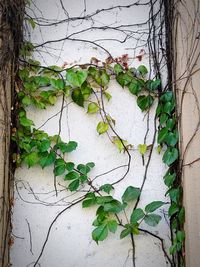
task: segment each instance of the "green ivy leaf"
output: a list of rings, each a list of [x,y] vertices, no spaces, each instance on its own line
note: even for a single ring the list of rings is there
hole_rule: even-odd
[[[96,197],[92,197],[92,198],[85,199],[82,203],[82,207],[85,208],[90,207],[96,204]]]
[[[158,135],[157,142],[160,144],[164,142],[168,134],[168,129],[165,127],[163,128],[160,130],[159,129]]]
[[[106,192],[107,194],[111,194],[109,193],[115,188],[110,184],[105,184],[101,186],[100,189],[102,191]]]
[[[157,117],[160,116],[160,115],[163,111],[163,106],[159,101],[159,105],[158,103],[156,110],[156,115]]]
[[[140,208],[136,208],[138,209],[133,210],[133,212],[132,212],[130,220],[132,224],[136,224],[139,220],[143,219],[143,218],[145,215],[142,209]]]
[[[121,204],[122,203],[117,200],[113,200],[107,203],[105,203],[104,207],[104,211],[115,213],[118,213],[123,210],[125,206]]]
[[[104,225],[101,225],[93,230],[92,235],[93,240],[97,242],[98,244],[98,241],[102,241],[106,239],[108,235],[108,229],[107,225],[103,224]]]
[[[48,86],[50,82],[50,81],[49,77],[45,76],[37,76],[36,79],[40,87],[43,86]]]
[[[56,89],[60,90],[64,90],[65,86],[65,84],[64,80],[60,79],[50,79],[50,82],[52,86]]]
[[[29,154],[25,156],[24,161],[28,166],[29,168],[35,165],[39,162],[39,157],[37,152],[33,152],[29,153]]]
[[[169,249],[169,251],[171,255],[176,253],[177,251],[177,244],[173,244]]]
[[[111,94],[105,91],[104,90],[103,94],[106,98],[109,102],[112,97]]]
[[[161,201],[154,201],[152,202],[147,205],[146,204],[145,211],[146,213],[150,213],[153,212],[165,204],[165,202]]]
[[[145,76],[148,72],[147,68],[145,67],[147,66],[141,65],[137,68],[137,71],[143,76]]]
[[[33,98],[33,102],[36,107],[37,108],[41,109],[45,109],[46,107],[46,105],[45,100],[41,99],[38,99],[37,96]]]
[[[83,96],[84,101],[85,100],[89,100],[88,99],[90,96],[92,92],[92,91],[91,87],[88,86],[86,82],[85,81],[81,87],[81,92]]]
[[[123,69],[121,65],[119,64],[115,64],[114,69],[115,74],[119,75],[118,74],[124,71],[123,70]]]
[[[65,151],[65,152],[69,153],[75,150],[76,150],[77,146],[78,146],[77,142],[73,141],[69,141],[67,144]]]
[[[141,155],[144,155],[146,153],[147,149],[147,145],[145,144],[139,144],[138,147],[138,149]]]
[[[66,75],[67,81],[72,85],[76,87],[80,87],[84,82],[86,80],[88,75],[87,71],[81,70],[76,71],[76,73],[73,69],[69,69],[68,71],[67,69]]]
[[[166,127],[170,130],[172,130],[175,125],[176,119],[175,118],[171,118],[169,119],[168,119],[166,123]]]
[[[134,95],[139,95],[137,94],[141,91],[141,87],[139,82],[135,79],[134,78],[128,86],[130,92]]]
[[[49,135],[43,131],[38,130],[34,129],[34,137],[36,140],[40,140],[40,141],[44,139],[49,138],[51,141],[51,137],[47,136]]]
[[[181,193],[181,192],[180,188],[172,188],[167,192],[169,195],[171,200],[176,203],[178,204],[180,199]]]
[[[80,106],[83,107],[84,105],[84,99],[81,89],[77,88],[76,90],[75,88],[72,92],[72,96],[71,94],[72,99],[74,102],[75,103]]]
[[[117,82],[123,87],[127,85],[131,82],[133,77],[132,78],[129,74],[125,73],[119,73],[116,78]]]
[[[55,136],[51,136],[49,137],[52,142],[59,143],[61,142],[61,139],[59,135],[53,135]]]
[[[49,91],[44,91],[40,92],[40,97],[41,95],[42,99],[48,100],[49,97],[56,94],[55,93],[53,90],[47,90]]]
[[[25,117],[20,117],[19,120],[20,124],[25,127],[29,127],[34,125],[33,121],[29,119],[28,119]]]
[[[39,152],[45,152],[50,148],[51,142],[48,140],[44,140],[42,141],[38,144],[38,148]]]
[[[88,162],[86,165],[87,167],[91,169],[95,167],[95,163],[93,162]]]
[[[164,124],[168,119],[168,115],[165,113],[163,113],[161,114],[159,120],[160,118],[160,124]],[[167,128],[168,128],[168,127],[167,126]]]
[[[165,140],[168,146],[175,146],[177,144],[179,137],[178,132],[177,130],[173,132],[169,132],[167,136],[166,135],[166,140]]]
[[[98,69],[95,67],[90,66],[88,69],[88,73],[92,76],[94,77],[94,76],[98,74]]]
[[[151,106],[153,103],[154,99],[151,95],[145,96],[146,95],[142,95],[138,97],[137,100],[137,104],[140,108],[142,111],[146,110],[151,107]]]
[[[31,103],[32,102],[30,97],[29,96],[25,96],[22,100],[22,104],[25,106],[29,106]]]
[[[171,229],[173,230],[178,229],[179,225],[178,227],[178,221],[176,217],[175,217],[171,219]]]
[[[176,175],[174,172],[173,174],[167,173],[164,177],[164,182],[167,187],[171,187],[172,186],[174,181],[175,181]]]
[[[93,192],[89,192],[91,193],[87,193],[85,196],[85,199],[82,203],[82,207],[85,208],[89,207],[96,204],[96,197],[94,193]]]
[[[175,107],[174,102],[175,101],[171,102],[168,102],[164,105],[163,110],[164,112],[170,115],[174,108]]]
[[[99,196],[101,197],[96,197],[97,204],[101,205],[112,201],[113,199],[113,197],[111,196]]]
[[[110,232],[115,233],[117,229],[118,224],[116,220],[111,220],[107,222],[107,225]]]
[[[36,25],[35,21],[32,19],[27,19],[27,22],[31,25],[32,29],[34,29]]]
[[[177,251],[181,251],[182,247],[182,242],[177,242]]]
[[[124,78],[124,73],[120,73],[116,76],[116,80],[121,86],[121,87],[125,88],[124,87],[126,84],[126,82]]]
[[[110,80],[110,76],[105,72],[104,71],[101,75],[101,86],[105,87],[107,84],[108,86],[108,84]]]
[[[88,106],[87,113],[91,114],[95,114],[96,113],[99,111],[99,106],[95,103],[90,103]]]
[[[97,126],[97,131],[99,134],[100,135],[106,132],[109,128],[109,127],[108,123],[103,122],[99,122]]]
[[[140,189],[132,186],[129,186],[125,191],[122,197],[122,201],[126,203],[130,201],[136,200],[140,195]]]
[[[107,224],[108,213],[106,212],[102,209],[103,207],[104,206],[100,206],[97,210],[96,214],[98,215],[96,219],[95,220],[92,225],[95,226],[99,226],[103,224]]]
[[[160,215],[154,214],[150,214],[146,215],[144,219],[145,223],[149,225],[150,226],[154,227],[158,225],[158,224],[162,218]]]
[[[77,172],[73,171],[69,172],[69,173],[65,175],[64,180],[74,180],[79,178],[79,174]]]
[[[175,148],[168,147],[163,156],[163,162],[167,164],[169,166],[177,160],[179,155],[178,150]]]
[[[83,174],[87,174],[90,170],[90,168],[83,164],[79,164],[77,167],[78,170]]]
[[[80,182],[78,178],[77,180],[75,180],[69,184],[68,189],[72,192],[77,190],[80,184]]]
[[[18,72],[20,79],[24,81],[28,79],[29,77],[29,72],[26,68],[24,69],[20,69]]]
[[[86,182],[87,180],[88,182],[88,177],[85,175],[81,175],[79,179],[80,179],[80,181],[82,184]]]
[[[73,151],[77,148],[78,144],[76,143],[78,142],[72,141],[67,142],[69,143],[59,142],[56,147],[60,149],[62,152],[63,153],[69,153]]]
[[[180,223],[183,224],[185,221],[185,210],[183,206],[179,212],[178,217]]]
[[[27,116],[26,115],[26,113],[24,109],[21,109],[18,114],[20,118]]]
[[[56,159],[55,164],[54,172],[55,176],[59,176],[63,174],[65,171],[65,161],[62,159]]]
[[[179,212],[179,206],[175,203],[173,202],[169,208],[168,213],[169,217],[173,216],[174,215]]]
[[[168,91],[164,93],[163,93],[161,97],[160,98],[161,101],[165,102],[169,102],[173,100],[173,92],[172,91]]]
[[[105,207],[101,206],[97,209],[96,214],[97,216],[98,214],[98,220],[102,222],[103,222],[104,219],[107,218],[108,213],[105,211],[104,212],[104,208]]]
[[[66,166],[67,171],[72,172],[70,171],[74,170],[74,168],[75,164],[72,162],[67,162],[65,166]]]
[[[161,83],[160,79],[156,79],[156,80],[149,81],[148,85],[147,83],[147,87],[150,91],[154,91],[158,89],[158,88],[161,84]]]
[[[53,164],[56,158],[55,152],[51,151],[50,153],[46,152],[45,154],[46,155],[42,157],[39,162],[40,166],[43,168],[52,164],[52,162]]]
[[[132,231],[130,227],[129,228],[122,230],[121,234],[120,235],[120,239],[122,239],[129,235],[129,233],[130,235]]]

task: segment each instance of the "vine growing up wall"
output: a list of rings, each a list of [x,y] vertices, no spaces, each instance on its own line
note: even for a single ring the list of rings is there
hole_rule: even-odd
[[[110,53],[101,47],[105,51],[109,53],[105,63],[93,57],[90,63],[76,64],[71,67],[43,66],[37,61],[33,60],[32,55],[34,48],[38,47],[29,42],[24,42],[21,53],[19,76],[16,85],[16,126],[12,130],[12,139],[17,148],[13,156],[13,162],[18,166],[25,163],[29,168],[39,165],[43,168],[53,165],[55,194],[58,195],[57,182],[57,176],[62,176],[67,189],[72,192],[77,192],[83,188],[86,192],[83,196],[73,201],[56,216],[49,227],[47,236],[39,254],[34,263],[36,267],[43,254],[53,226],[57,219],[67,210],[78,203],[82,203],[82,208],[96,207],[96,217],[93,223],[92,239],[98,243],[106,239],[111,233],[116,233],[117,227],[121,229],[120,239],[130,237],[132,248],[132,258],[133,266],[136,266],[135,253],[135,236],[146,233],[159,241],[166,261],[171,266],[184,266],[183,252],[185,235],[183,230],[184,216],[184,209],[182,205],[182,189],[177,179],[176,166],[180,155],[177,147],[179,138],[177,128],[175,97],[170,87],[163,88],[159,65],[154,57],[156,73],[152,79],[145,65],[135,68],[128,65],[129,56],[127,54],[117,58],[113,58]],[[100,115],[100,119],[96,126],[96,130],[99,135],[105,134],[120,153],[125,153],[128,157],[125,174],[119,179],[107,184],[97,187],[94,182],[96,178],[90,177],[90,172],[95,166],[94,162],[79,164],[67,161],[67,155],[78,148],[77,142],[72,140],[67,143],[60,138],[61,126],[61,121],[66,98],[93,116]],[[112,96],[107,90],[111,80],[115,80],[124,90],[128,90],[131,96],[137,103],[139,109],[147,116],[153,104],[157,105],[154,121],[154,133],[152,143],[148,145],[146,141],[147,133],[144,139],[144,143],[135,148],[120,136],[115,129],[115,118],[112,118],[105,108],[105,102],[109,102]],[[139,207],[140,200],[143,196],[143,189],[148,177],[148,170],[154,149],[162,155],[163,163],[169,167],[167,173],[162,178],[168,189],[166,194],[171,202],[166,202],[156,199],[143,207]],[[38,109],[46,109],[50,106],[55,105],[61,99],[62,105],[59,115],[59,131],[57,135],[52,136],[40,129],[36,128],[34,122],[27,117],[27,108],[33,106]],[[141,187],[128,186],[122,195],[120,200],[113,197],[111,193],[130,172],[131,151],[136,149],[140,152],[145,169]],[[156,227],[162,218],[156,211],[164,205],[169,205],[167,217],[170,221],[171,233],[171,246],[169,252],[166,248],[165,242],[160,236],[143,227],[144,223],[150,227]],[[38,21],[28,17],[27,22],[34,28]],[[154,17],[152,13],[148,23],[152,22]],[[143,160],[147,154],[147,162]],[[122,216],[125,214],[126,221]],[[151,1],[147,4],[152,5]]]

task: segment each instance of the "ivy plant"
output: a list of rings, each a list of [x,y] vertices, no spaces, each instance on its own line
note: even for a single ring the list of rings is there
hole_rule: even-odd
[[[179,138],[176,125],[175,106],[175,99],[172,91],[158,92],[162,82],[157,78],[149,79],[147,75],[149,70],[142,64],[137,68],[125,68],[118,63],[113,62],[109,64],[105,63],[100,66],[91,64],[78,66],[65,69],[56,66],[42,67],[40,63],[29,58],[33,48],[30,43],[26,43],[21,51],[21,56],[28,58],[26,64],[18,71],[21,84],[18,94],[17,126],[13,130],[12,139],[18,147],[13,156],[13,160],[18,166],[24,162],[29,168],[39,164],[42,169],[53,165],[53,172],[55,177],[61,176],[66,183],[66,187],[71,191],[77,191],[84,185],[88,185],[92,188],[84,197],[82,208],[96,207],[96,217],[93,223],[92,239],[98,243],[106,239],[110,233],[114,234],[119,227],[121,228],[120,239],[127,236],[140,234],[140,225],[145,224],[151,227],[156,227],[163,218],[155,212],[167,203],[157,200],[149,203],[143,208],[138,208],[136,204],[141,196],[141,188],[130,186],[126,188],[120,200],[112,197],[111,193],[114,188],[112,184],[105,184],[96,189],[93,185],[88,173],[96,166],[92,161],[85,164],[66,161],[65,155],[77,149],[78,144],[74,141],[64,142],[59,135],[50,136],[45,132],[36,128],[34,122],[27,117],[27,107],[32,106],[38,109],[45,109],[56,104],[59,97],[69,98],[73,102],[92,116],[99,114],[102,118],[97,122],[96,130],[99,135],[109,133],[115,126],[115,120],[105,111],[103,101],[109,101],[113,97],[108,90],[110,80],[115,79],[120,86],[134,97],[141,112],[147,113],[152,106],[157,104],[156,114],[159,124],[157,139],[159,153],[163,150],[163,161],[169,168],[164,177],[164,182],[168,189],[166,194],[171,200],[168,212],[172,229],[176,235],[170,250],[171,255],[182,250],[185,236],[183,231],[184,215],[184,209],[181,204],[182,188],[177,182],[177,177],[175,165],[179,157],[178,144]],[[111,137],[111,141],[117,148],[121,152],[129,151],[132,147],[127,140],[123,140],[117,134]],[[139,144],[137,148],[143,158],[148,149],[147,144]],[[127,223],[123,224],[120,215],[126,213],[132,208],[131,214],[127,215]]]

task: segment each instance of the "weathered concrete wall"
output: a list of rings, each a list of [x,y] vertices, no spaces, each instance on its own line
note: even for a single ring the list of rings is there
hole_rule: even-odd
[[[199,17],[200,19],[199,1],[197,0],[190,1],[178,2],[175,27],[176,31],[174,36],[175,44],[175,73],[176,89],[178,100],[178,114],[180,122],[180,130],[182,138],[180,143],[182,155],[183,175],[184,203],[186,211],[186,221],[185,225],[186,235],[186,267],[196,267],[200,266],[200,210],[199,206],[200,200],[200,163],[199,159],[200,155],[200,86],[200,37],[199,33],[200,25]]]

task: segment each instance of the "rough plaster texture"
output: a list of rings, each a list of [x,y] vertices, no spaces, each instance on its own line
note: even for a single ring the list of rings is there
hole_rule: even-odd
[[[33,262],[37,259],[45,239],[50,224],[57,214],[67,206],[69,202],[83,193],[72,195],[68,190],[62,190],[67,184],[59,177],[61,191],[56,199],[53,184],[53,176],[51,167],[44,170],[37,168],[28,169],[23,166],[16,171],[15,205],[13,212],[13,232],[16,237],[12,248],[11,259],[12,267],[20,267],[33,266]],[[80,205],[76,205],[61,215],[53,227],[48,242],[38,266],[47,267],[93,267],[108,266],[113,267],[132,266],[131,251],[131,243],[129,238],[119,239],[119,230],[116,235],[110,234],[108,239],[98,245],[91,239],[92,223],[95,217],[95,209],[82,209]],[[88,115],[84,110],[67,100],[68,105],[63,112],[61,137],[64,141],[73,140],[77,141],[79,145],[77,150],[69,155],[69,160],[73,160],[78,163],[95,162],[96,166],[91,173],[92,178],[120,165],[127,163],[127,156],[118,152],[105,135],[98,136],[95,129],[100,118],[95,115]],[[142,114],[136,104],[135,98],[128,92],[112,81],[109,87],[109,91],[112,95],[112,100],[105,106],[111,116],[116,119],[116,130],[122,138],[127,140],[137,148],[137,144],[143,144],[147,126],[147,117]],[[52,65],[61,65],[65,62],[72,63],[88,63],[91,57],[96,57],[105,60],[107,56],[105,52],[89,44],[70,42],[48,44],[48,50],[52,55],[48,54],[44,48],[41,53],[43,64]],[[148,178],[143,191],[140,205],[141,207],[154,200],[167,200],[164,196],[166,190],[162,178],[167,168],[162,164],[162,155],[158,155],[155,147],[148,173]],[[137,267],[163,267],[167,265],[159,243],[156,239],[145,235],[135,236],[136,246],[136,259]],[[96,21],[99,25],[128,24],[144,21],[148,15],[148,6],[131,9],[123,9],[104,13],[95,17]],[[90,20],[82,23],[72,23],[67,26],[62,24],[58,27],[36,29],[32,35],[32,41],[40,43],[44,40],[57,39],[92,25]],[[130,174],[115,189],[114,196],[119,199],[127,186],[132,185],[137,187],[141,185],[145,168],[142,164],[141,157],[137,149],[131,152],[132,158]],[[123,43],[112,41],[101,41],[100,43],[110,51],[114,57],[127,53],[134,59],[142,47],[147,51],[142,40],[139,42],[140,48],[133,50],[133,48],[139,44],[131,37],[127,42]],[[43,16],[52,19],[65,17],[61,9],[59,1],[51,0],[47,1],[39,0],[35,2],[41,11]],[[61,100],[57,105],[44,110],[29,109],[28,116],[35,121],[37,127],[41,126],[45,121],[60,110]],[[131,3],[131,0],[121,1],[105,1],[89,0],[87,4],[87,13],[114,5]],[[78,36],[90,40],[105,38],[123,38],[122,34],[114,32],[94,31]],[[64,3],[70,16],[79,16],[83,10],[83,1],[65,1]],[[122,168],[95,180],[97,185],[115,181],[122,176],[126,169]],[[167,247],[169,244],[169,227],[164,217],[158,227],[150,230],[157,233],[165,239]],[[43,129],[52,135],[58,133],[58,116],[55,116],[44,125]],[[148,145],[152,144],[153,132],[153,116],[155,109],[155,104],[150,114],[150,128],[147,140]],[[140,63],[148,65],[148,53],[142,62],[132,59],[132,65],[137,67]],[[36,7],[32,6],[35,13],[41,15]],[[158,210],[159,214],[163,215],[162,210]],[[147,161],[148,153],[145,157],[145,162]]]
[[[184,6],[180,3],[178,6],[179,15],[178,17],[176,41],[176,53],[177,61],[176,68],[177,92],[179,108],[179,114],[181,121],[180,127],[182,139],[181,142],[181,146],[182,156],[184,152],[183,173],[184,203],[186,211],[186,221],[185,225],[186,235],[186,267],[196,267],[200,266],[200,256],[199,252],[200,248],[200,211],[199,207],[200,199],[200,190],[199,171],[200,165],[198,159],[200,155],[199,149],[200,145],[199,120],[199,105],[200,97],[199,84],[200,80],[199,75],[200,60],[199,29],[199,0],[194,1],[187,1]]]

